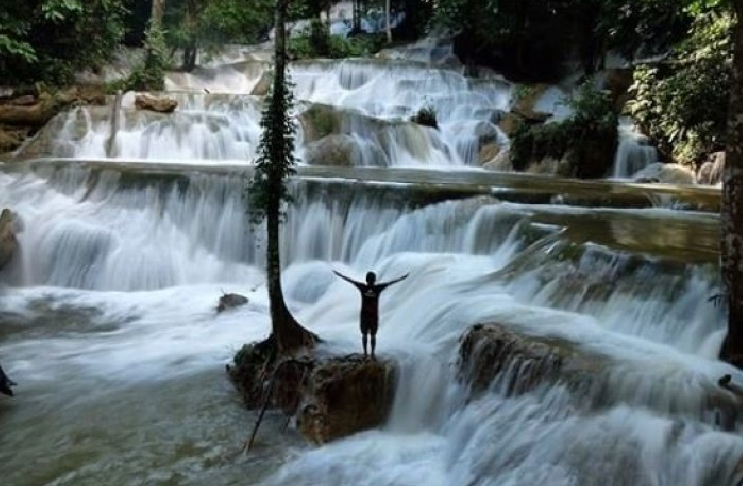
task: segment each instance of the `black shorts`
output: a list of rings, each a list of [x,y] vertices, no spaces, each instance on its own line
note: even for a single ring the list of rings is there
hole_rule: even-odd
[[[360,328],[362,334],[369,334],[376,335],[378,328],[378,320],[377,316],[362,315],[360,319]]]

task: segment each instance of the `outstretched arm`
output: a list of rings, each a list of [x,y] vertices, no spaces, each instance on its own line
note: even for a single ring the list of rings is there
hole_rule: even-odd
[[[406,274],[396,279],[392,280],[388,282],[381,283],[375,286],[381,290],[387,287],[400,282],[406,279],[409,275],[409,273]]]
[[[361,282],[354,281],[354,280],[344,275],[337,271],[333,270],[334,275],[335,274],[344,280],[356,286],[362,285],[361,284]]]

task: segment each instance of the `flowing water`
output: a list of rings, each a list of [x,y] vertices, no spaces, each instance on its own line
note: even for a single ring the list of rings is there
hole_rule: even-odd
[[[20,217],[20,253],[0,275],[0,357],[7,373],[20,383],[13,398],[0,397],[0,476],[6,485],[406,485],[422,482],[432,485],[735,485],[742,478],[743,438],[722,429],[741,429],[741,422],[720,415],[735,398],[717,387],[717,378],[728,372],[741,384],[743,374],[714,359],[724,332],[722,312],[706,300],[718,290],[717,253],[718,221],[713,213],[679,209],[690,193],[679,187],[648,197],[644,209],[623,208],[623,193],[646,189],[609,181],[594,186],[526,175],[521,182],[456,168],[467,161],[467,124],[489,117],[507,98],[497,86],[474,86],[456,73],[407,64],[315,63],[293,67],[299,98],[349,110],[339,123],[347,133],[378,144],[387,159],[432,162],[460,177],[456,185],[433,173],[371,170],[365,178],[334,168],[303,172],[291,183],[295,201],[282,228],[285,295],[297,318],[324,338],[327,350],[347,353],[359,349],[356,290],[333,276],[333,268],[357,277],[374,268],[384,280],[410,271],[410,277],[382,296],[379,353],[400,363],[393,411],[386,425],[321,447],[307,446],[278,415],[271,413],[250,456],[238,453],[255,420],[226,381],[224,366],[242,344],[269,334],[261,229],[249,226],[242,197],[243,175],[238,163],[215,165],[253,153],[258,134],[256,98],[245,95],[218,97],[182,94],[183,111],[173,118],[144,121],[127,112],[116,142],[118,161],[100,156],[107,120],[87,122],[84,110],[72,114],[85,130],[58,125],[52,139],[65,157],[101,157],[99,165],[47,162],[5,167],[0,172],[0,208],[11,207]],[[512,390],[528,376],[517,362],[505,362],[501,374],[483,394],[472,396],[456,374],[458,339],[470,325],[494,321],[530,339],[548,340],[591,364],[590,374],[566,370],[557,378]],[[407,144],[379,141],[396,140],[390,118],[426,102],[422,87],[427,85],[448,129]],[[217,315],[214,308],[222,291],[246,294],[248,305]],[[580,199],[591,186],[613,205],[594,208],[565,204]],[[540,205],[526,202],[539,190],[552,195]],[[453,198],[446,188],[472,189]]]

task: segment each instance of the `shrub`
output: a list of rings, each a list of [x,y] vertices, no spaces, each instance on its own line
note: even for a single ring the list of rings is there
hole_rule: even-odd
[[[617,137],[617,115],[608,94],[595,89],[590,81],[580,86],[573,97],[565,101],[573,110],[572,116],[560,123],[536,124],[520,123],[512,134],[510,153],[512,164],[515,170],[525,170],[531,163],[540,161],[546,158],[567,159],[571,168],[571,174],[564,174],[584,178],[603,177],[613,162],[612,156],[616,147]]]
[[[698,163],[709,153],[722,149],[725,145],[727,108],[733,80],[731,63],[732,51],[730,40],[731,19],[729,15],[707,16],[701,18],[696,22],[690,38],[678,45],[672,61],[658,65],[637,67],[631,92],[634,98],[628,103],[627,109],[635,121],[659,147],[663,154],[681,163]]]
[[[411,117],[410,121],[415,123],[433,128],[438,129],[437,115],[435,110],[432,106],[428,105],[421,108],[413,115]]]

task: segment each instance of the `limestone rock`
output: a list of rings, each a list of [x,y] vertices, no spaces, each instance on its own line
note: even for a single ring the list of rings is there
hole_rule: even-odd
[[[21,146],[27,134],[27,130],[7,130],[0,126],[0,153],[14,151]]]
[[[248,303],[248,298],[240,294],[232,293],[225,293],[219,298],[219,303],[216,308],[217,313],[220,313],[226,310],[230,309],[244,305]]]
[[[710,155],[707,161],[705,161],[699,169],[696,179],[698,184],[716,185],[721,183],[725,165],[725,152],[717,152]]]
[[[267,95],[270,89],[271,85],[273,81],[273,74],[269,71],[264,71],[261,75],[259,80],[251,92],[251,95],[262,96]]]
[[[8,104],[16,106],[29,106],[35,104],[37,100],[36,96],[30,94],[26,94],[10,100]]]
[[[247,345],[235,356],[235,366],[227,368],[230,378],[241,393],[248,408],[256,409],[262,406],[266,398],[266,390],[271,390],[269,405],[291,416],[295,416],[298,429],[303,436],[313,443],[323,443],[380,425],[385,421],[392,406],[395,380],[395,366],[390,360],[371,361],[358,354],[343,356],[306,356],[286,359],[277,363],[272,362],[271,340]]]
[[[317,141],[331,134],[335,134],[340,131],[341,123],[341,115],[333,106],[318,104],[313,104],[307,109],[298,114],[297,119],[302,127],[305,143]]]
[[[495,380],[505,380],[507,394],[517,394],[524,393],[543,382],[564,378],[564,373],[573,373],[589,375],[599,370],[602,362],[599,357],[592,357],[578,352],[567,343],[533,337],[512,331],[500,324],[473,325],[460,339],[458,369],[460,378],[469,384],[473,393],[487,390]]]
[[[629,89],[633,82],[633,69],[610,69],[603,73],[604,77],[603,79],[602,88],[608,91],[612,101],[618,112],[620,112],[630,97],[628,93]]]
[[[484,144],[480,147],[478,157],[480,164],[484,164],[491,161],[496,158],[500,151],[500,147],[497,143],[492,142]]]
[[[695,184],[695,175],[692,170],[679,164],[671,164],[655,163],[649,165],[632,176],[633,180],[637,181],[654,179],[661,183],[676,184]]]
[[[532,85],[522,85],[522,93],[514,103],[511,111],[529,121],[533,121],[539,123],[546,121],[551,115],[546,113],[535,111],[534,108],[537,102],[548,89],[548,85],[540,83]]]
[[[344,167],[353,166],[356,159],[357,143],[351,136],[344,134],[331,134],[318,141],[308,144],[305,150],[305,162],[310,165],[339,166]]]
[[[17,384],[11,380],[6,374],[0,365],[0,393],[10,396],[13,396],[13,392],[11,387]]]
[[[306,393],[297,412],[297,421],[300,432],[311,442],[320,444],[381,425],[390,411],[394,392],[394,365],[388,361],[374,361],[365,359],[359,354],[342,357],[336,357],[324,360],[317,364],[310,375]]]
[[[488,170],[504,172],[513,172],[513,166],[511,162],[510,155],[510,149],[506,148],[505,150],[501,150],[492,160],[483,164],[483,168]]]
[[[145,93],[136,94],[135,105],[138,110],[147,110],[162,113],[172,113],[178,107],[178,102],[174,99],[163,96],[155,96]]]
[[[41,93],[33,104],[12,104],[12,102],[0,104],[0,124],[40,127],[52,118],[56,112],[57,107],[52,96],[45,93]]]
[[[18,248],[18,242],[16,237],[15,218],[11,211],[4,208],[0,214],[0,270],[2,270],[11,260]]]
[[[499,119],[498,126],[504,133],[510,137],[515,131],[518,126],[524,119],[520,116],[514,113],[503,113]]]

